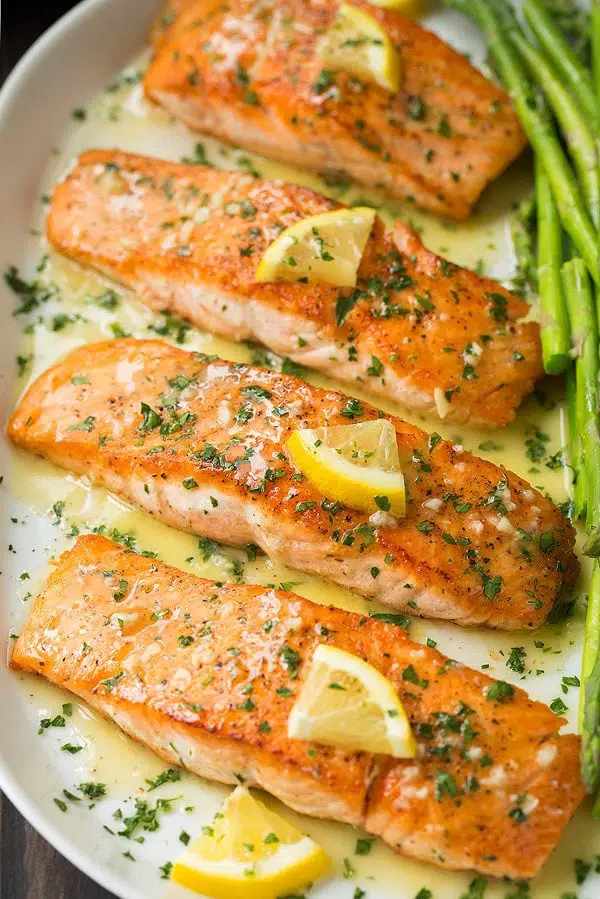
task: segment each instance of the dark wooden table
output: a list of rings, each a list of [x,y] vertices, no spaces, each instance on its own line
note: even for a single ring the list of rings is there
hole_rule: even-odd
[[[61,856],[35,832],[5,797],[0,794],[0,899],[110,899],[112,895],[92,882]],[[0,83],[4,80],[14,65],[36,38],[64,13],[77,4],[72,0],[7,0],[2,6],[2,24],[0,48]]]

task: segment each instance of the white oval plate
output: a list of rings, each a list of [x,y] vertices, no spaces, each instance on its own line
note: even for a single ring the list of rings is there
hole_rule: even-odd
[[[190,896],[187,892],[159,878],[159,866],[178,857],[183,848],[178,836],[183,829],[195,835],[211,818],[228,789],[189,776],[149,793],[140,793],[147,779],[166,767],[76,702],[64,728],[50,728],[38,737],[39,718],[55,716],[69,697],[37,680],[16,675],[0,665],[0,786],[38,831],[77,866],[122,899],[160,899]],[[0,273],[13,264],[23,266],[31,278],[40,244],[30,234],[31,223],[39,219],[40,193],[56,178],[74,153],[92,143],[177,158],[193,149],[196,137],[164,118],[156,125],[139,127],[134,114],[130,131],[109,127],[73,132],[72,110],[82,106],[142,50],[144,33],[156,6],[155,0],[86,0],[46,33],[15,68],[0,95]],[[91,520],[128,521],[132,512],[104,494],[30,458],[16,457],[2,441],[0,458],[6,516],[3,521],[5,591],[0,616],[2,634],[17,633],[29,606],[23,600],[35,590],[47,568],[48,556],[65,546],[66,534],[46,512],[57,500],[77,494],[79,506]],[[337,875],[310,892],[311,899],[351,899],[358,886],[369,899],[412,899],[423,885],[432,890],[436,899],[455,899],[465,893],[471,876],[445,872],[402,858],[376,843],[368,859],[354,855],[357,833],[346,827],[301,819],[302,825],[334,855]],[[461,229],[463,240],[439,223],[428,222],[428,241],[435,250],[447,245],[456,260],[472,265],[485,250],[488,271],[500,277],[510,274],[511,250],[503,215],[510,196],[518,196],[514,179],[495,188],[502,212],[486,209]],[[475,666],[491,664],[490,672],[517,683],[519,677],[506,668],[501,651],[508,652],[512,644],[526,645],[533,664],[534,637],[461,630],[441,623],[415,624],[415,638],[432,634],[444,651]],[[580,813],[536,884],[535,899],[574,890],[572,856],[600,852],[600,833],[586,813]],[[546,628],[536,636],[562,652],[557,658],[539,651],[546,673],[523,684],[535,698],[547,701],[560,694],[561,675],[577,673],[582,621],[581,613],[560,629]],[[121,828],[112,815],[116,809],[131,810],[131,793],[148,800],[185,794],[162,819],[160,830],[139,844],[105,832]],[[3,423],[15,401],[14,358],[19,351],[20,323],[12,316],[16,298],[1,284],[0,405]],[[180,565],[196,548],[191,538],[140,520],[140,536],[166,560]],[[94,320],[92,333],[68,329],[45,342],[43,333],[36,338],[35,371],[75,344],[107,333],[107,321]],[[472,26],[446,10],[429,20],[438,31],[480,62],[484,52]],[[509,464],[526,476],[530,464],[523,455],[524,422],[530,414],[561,443],[559,416],[527,410],[503,438],[514,443]],[[65,798],[64,787],[72,794],[78,782],[93,779],[108,783],[107,796],[90,812],[85,802]],[[349,605],[361,601],[302,577],[297,591]],[[139,337],[146,331],[151,314],[126,307],[124,324]],[[246,350],[196,335],[202,348],[243,359]],[[600,879],[590,875],[580,896],[598,895]],[[262,562],[274,582],[291,579],[288,573]],[[556,497],[562,500],[560,476],[553,472],[546,479]],[[85,750],[75,756],[61,751],[62,743],[85,744]],[[487,435],[463,434],[469,448],[475,448]],[[577,692],[571,688],[567,698],[573,721]],[[501,886],[487,892],[487,899],[506,894]],[[57,798],[68,806],[66,813],[52,800]],[[52,156],[60,140],[62,156]],[[261,573],[249,566],[256,580]]]

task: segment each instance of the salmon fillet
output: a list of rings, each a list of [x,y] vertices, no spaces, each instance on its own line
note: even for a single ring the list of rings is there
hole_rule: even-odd
[[[154,29],[155,54],[144,80],[146,95],[193,128],[265,156],[327,174],[352,179],[368,187],[383,188],[393,196],[414,203],[431,212],[459,219],[467,218],[485,186],[497,177],[522,150],[526,141],[507,94],[484,77],[466,58],[416,22],[361,0],[353,2],[380,22],[400,55],[403,72],[401,90],[396,94],[342,72],[328,72],[316,51],[321,34],[331,26],[341,3],[322,0],[198,0],[192,3],[179,2],[166,11],[166,28]]]
[[[340,207],[336,202],[295,185],[256,180],[244,173],[219,171],[102,150],[85,153],[64,183],[56,187],[47,224],[48,238],[61,253],[98,271],[136,292],[143,302],[158,310],[168,309],[213,332],[237,341],[254,340],[304,365],[414,407],[457,420],[502,425],[513,419],[516,407],[542,373],[539,325],[519,322],[529,306],[494,282],[448,263],[426,250],[415,233],[399,222],[391,235],[378,218],[364,253],[356,289],[285,282],[264,285],[255,281],[256,266],[268,246],[283,229],[310,215]]]
[[[377,419],[378,410],[333,391],[326,391],[271,370],[230,363],[171,347],[164,342],[123,339],[82,346],[41,376],[28,390],[9,423],[8,434],[18,445],[101,484],[171,526],[235,545],[255,543],[273,558],[301,570],[312,572],[412,614],[512,629],[535,627],[544,621],[563,585],[572,583],[577,575],[573,528],[552,503],[516,475],[393,417],[408,496],[406,517],[398,519],[380,511],[371,517],[330,501],[299,475],[288,455],[286,442],[293,430]]]
[[[172,764],[181,765],[210,780],[262,787],[299,812],[362,826],[402,853],[451,869],[474,869],[491,875],[525,879],[537,873],[584,794],[579,772],[579,738],[557,733],[565,721],[521,691],[444,657],[437,651],[412,642],[403,629],[259,585],[216,584],[140,556],[98,536],[84,536],[60,558],[15,645],[12,666],[39,674],[75,693]],[[419,747],[415,759],[397,760],[288,739],[287,719],[307,673],[309,661],[318,643],[332,644],[365,659],[393,682],[405,706]]]

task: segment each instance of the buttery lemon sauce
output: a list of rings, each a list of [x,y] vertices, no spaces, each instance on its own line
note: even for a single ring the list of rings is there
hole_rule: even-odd
[[[363,190],[328,186],[315,176],[262,160],[191,132],[145,101],[136,74],[145,61],[141,57],[81,113],[52,157],[40,191],[40,204],[33,226],[39,244],[29,277],[39,262],[37,278],[55,288],[50,299],[34,313],[35,326],[27,325],[19,351],[23,373],[18,382],[15,400],[30,380],[78,344],[128,333],[136,337],[176,338],[177,327],[118,290],[118,305],[97,302],[110,285],[53,254],[45,243],[43,222],[47,195],[80,150],[90,147],[114,147],[176,160],[206,158],[220,168],[242,167],[267,177],[291,180],[336,196],[347,203],[365,202],[376,206],[389,223],[400,216],[420,231],[427,246],[453,260],[501,279],[509,278],[515,266],[507,213],[530,187],[527,160],[490,188],[479,210],[467,224],[446,223]],[[75,533],[98,529],[110,536],[112,528],[139,548],[157,552],[160,559],[198,575],[221,580],[230,579],[234,565],[243,564],[244,581],[280,585],[318,602],[363,612],[374,606],[346,590],[275,563],[263,556],[248,562],[243,553],[227,547],[204,562],[196,538],[164,526],[86,481],[20,452],[13,452],[9,485],[19,508],[28,509],[23,521],[42,515],[55,525],[47,552],[52,557],[70,545]],[[585,603],[579,600],[571,617],[531,634],[465,630],[449,624],[415,620],[410,629],[415,640],[435,639],[440,649],[466,663],[524,687],[534,698],[549,702],[559,697],[566,706],[571,728],[576,726],[578,688],[562,685],[562,677],[578,675]],[[88,781],[106,783],[107,797],[89,813],[98,815],[99,829],[119,803],[139,793],[166,765],[83,705],[40,679],[16,675],[41,720],[59,714],[63,703],[73,702],[65,728],[48,728],[39,739],[49,740],[65,768],[60,746],[67,742],[84,747],[70,758],[72,784]],[[520,474],[560,503],[568,499],[568,469],[559,463],[566,440],[565,410],[560,384],[545,383],[540,394],[524,403],[514,424],[498,432],[430,421],[379,398],[376,405],[424,426]],[[368,856],[355,855],[357,832],[345,826],[316,821],[279,809],[322,844],[331,855],[341,884],[334,894],[351,898],[357,886],[369,897],[412,899],[423,886],[431,890],[435,899],[457,899],[466,892],[471,876],[446,872],[398,856],[375,840]],[[541,875],[531,885],[531,896],[556,899],[577,889],[572,861],[578,856],[589,862],[600,849],[600,828],[586,807],[578,813]],[[185,828],[194,836],[210,820],[228,789],[187,775],[148,797],[182,795],[187,808]],[[186,332],[184,347],[239,361],[252,361],[252,350],[192,328]],[[173,829],[167,814],[157,834],[146,834],[146,858],[157,866],[168,857],[174,860],[184,847],[169,838],[171,856],[162,857],[152,849],[165,830]],[[18,593],[25,609],[47,571],[38,560],[39,573],[19,584]],[[515,884],[489,884],[487,898],[514,896]],[[515,647],[519,648],[524,672],[506,665]],[[591,873],[580,894],[589,896],[599,881]],[[334,384],[316,373],[306,378],[317,385]],[[315,889],[315,896],[331,896],[326,883]],[[339,389],[370,399],[359,387]],[[175,889],[165,883],[165,896]]]

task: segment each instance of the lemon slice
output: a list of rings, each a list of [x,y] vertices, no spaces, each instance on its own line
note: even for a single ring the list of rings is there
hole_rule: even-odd
[[[363,81],[374,82],[389,91],[396,92],[400,89],[402,70],[400,54],[378,21],[368,13],[344,2],[339,8],[336,16],[331,25],[319,41],[317,52],[325,69],[348,72]]]
[[[285,229],[266,250],[258,266],[255,277],[258,282],[301,281],[305,283],[323,282],[338,286],[355,286],[359,265],[375,219],[375,211],[367,206],[341,209],[308,217]]]
[[[386,418],[373,421],[346,425],[294,431],[286,443],[294,464],[323,495],[350,507],[369,513],[380,511],[389,512],[401,516],[405,514],[406,506],[405,484],[399,461],[396,432],[394,427]]]
[[[374,668],[357,656],[332,646],[320,644],[314,653],[306,679],[288,720],[288,735],[293,738],[313,741],[356,751],[365,751],[402,758],[415,757],[416,745],[405,710],[392,683]]]
[[[179,861],[172,868],[171,879],[188,889],[219,899],[275,899],[279,896],[295,893],[325,874],[330,866],[329,858],[321,847],[255,798],[243,787],[237,787],[228,797],[214,819],[212,827],[203,828],[203,835],[190,845]]]

